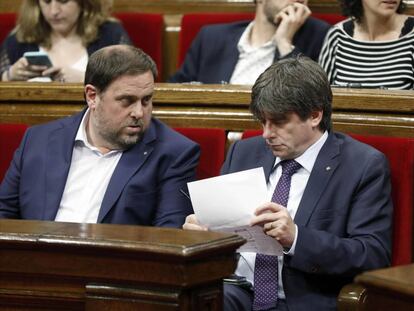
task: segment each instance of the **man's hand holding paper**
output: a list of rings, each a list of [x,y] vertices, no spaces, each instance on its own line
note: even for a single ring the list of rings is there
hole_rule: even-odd
[[[254,252],[272,255],[280,255],[282,252],[282,247],[275,239],[265,234],[262,226],[250,226],[251,221],[255,216],[256,208],[264,204],[267,196],[267,188],[263,168],[253,169],[188,183],[188,187],[192,203],[195,213],[195,217],[191,215],[187,217],[184,229],[207,230],[205,229],[236,233],[241,235],[246,238],[247,243],[240,248],[239,251],[248,252]]]

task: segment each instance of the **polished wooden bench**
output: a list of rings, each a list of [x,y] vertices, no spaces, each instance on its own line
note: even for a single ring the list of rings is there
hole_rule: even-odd
[[[406,311],[410,311],[414,310],[414,264],[413,264],[366,272],[356,277],[355,282],[343,288],[338,298],[338,311],[387,311],[391,310]]]
[[[173,127],[223,128],[228,132],[241,132],[247,129],[259,128],[260,124],[254,119],[248,109],[250,98],[250,86],[220,85],[204,85],[172,84],[158,83],[156,87],[154,98],[154,115]],[[414,137],[414,99],[412,91],[397,91],[333,88],[333,124],[335,130],[351,133],[368,134],[385,136]],[[83,96],[83,86],[79,84],[4,82],[0,84],[0,123],[22,123],[31,125],[45,122],[74,114],[85,107]]]
[[[236,266],[235,250],[245,241],[241,236],[209,232],[190,232],[178,229],[102,224],[82,224],[20,220],[0,220],[0,309],[5,310],[161,310],[222,310],[222,278],[231,274]]]

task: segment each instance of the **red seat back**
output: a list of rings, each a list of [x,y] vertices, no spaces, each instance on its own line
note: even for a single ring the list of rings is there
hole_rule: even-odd
[[[217,176],[220,174],[220,169],[224,161],[225,154],[226,134],[224,129],[204,128],[175,128],[176,131],[187,137],[200,145],[201,151],[200,161],[197,170],[197,178],[202,179]]]
[[[0,182],[2,181],[5,174],[9,166],[15,151],[19,145],[24,134],[28,126],[24,124],[0,124]]]
[[[16,13],[0,13],[0,45],[9,33],[15,26],[17,17]]]
[[[150,55],[157,65],[157,68],[159,73],[158,80],[160,80],[162,69],[162,37],[164,25],[162,14],[154,14],[131,12],[123,12],[121,13],[115,13],[114,16],[119,19],[130,37],[131,40],[135,46],[140,48],[149,55]]]
[[[355,134],[351,134],[352,137],[375,148],[385,154],[390,164],[392,191],[392,198],[394,206],[393,235],[392,266],[412,263],[413,258],[414,228],[414,155],[414,138],[391,137],[373,136]],[[261,130],[248,130],[243,133],[242,139],[263,134]]]
[[[348,18],[339,14],[329,13],[312,13],[312,16],[318,19],[325,21],[330,24],[333,25],[334,25],[343,20]]]
[[[370,145],[385,154],[389,161],[391,172],[392,195],[394,206],[393,246],[393,254],[392,265],[410,264],[413,259],[413,229],[414,223],[413,219],[414,215],[413,211],[414,203],[414,138],[370,136],[355,134],[350,135],[360,141]]]
[[[189,47],[201,28],[206,25],[224,23],[229,23],[237,21],[246,20],[252,20],[254,17],[254,13],[192,13],[190,14],[184,14],[181,23],[181,30],[179,36],[179,46],[178,61],[177,63],[179,67],[184,60],[186,54]]]

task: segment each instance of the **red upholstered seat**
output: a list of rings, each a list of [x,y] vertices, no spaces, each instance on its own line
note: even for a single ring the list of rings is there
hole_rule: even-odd
[[[15,13],[0,13],[0,45],[14,27],[16,22],[16,19],[17,17]]]
[[[312,13],[312,16],[321,20],[323,20],[332,25],[334,25],[339,22],[347,18],[348,17],[343,16],[339,14],[329,13]]]
[[[351,136],[360,141],[372,146],[386,155],[389,160],[391,171],[392,194],[394,206],[393,251],[393,256],[392,265],[410,264],[413,259],[413,230],[414,224],[413,219],[414,215],[413,211],[414,205],[414,138],[388,137],[351,134]]]
[[[250,138],[251,137],[262,135],[263,131],[261,130],[245,130],[242,135],[242,139]]]
[[[392,258],[392,265],[410,264],[414,258],[413,256],[414,216],[414,142],[414,138],[390,137],[374,136],[355,134],[350,135],[360,141],[370,145],[385,154],[389,161],[391,172],[392,196],[394,207],[393,245]],[[261,130],[248,130],[243,133],[242,139],[263,134]]]
[[[178,61],[177,63],[179,67],[184,60],[186,54],[189,47],[199,31],[203,26],[211,24],[228,23],[237,21],[248,20],[252,20],[254,17],[254,13],[193,13],[191,14],[184,14],[181,23],[181,30],[179,36],[179,44]]]
[[[15,151],[19,145],[24,134],[28,126],[24,124],[0,124],[0,182],[2,181],[5,174],[9,166]]]
[[[204,128],[175,128],[176,131],[187,137],[200,145],[201,151],[200,161],[197,170],[197,178],[202,179],[216,176],[220,174],[220,169],[224,161],[225,154],[226,134],[224,129]]]
[[[164,24],[163,18],[161,14],[155,14],[131,12],[120,12],[113,15],[121,21],[129,36],[134,45],[140,48],[145,52],[152,57],[155,62],[156,62],[159,74],[159,81],[162,73],[162,36]]]

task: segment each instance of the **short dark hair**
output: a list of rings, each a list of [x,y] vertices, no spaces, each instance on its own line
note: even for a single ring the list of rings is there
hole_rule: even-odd
[[[341,7],[342,15],[354,18],[358,24],[359,22],[360,24],[362,18],[364,14],[361,0],[339,0],[340,5]],[[401,13],[405,10],[406,6],[404,2],[401,0],[401,1],[397,9],[397,13]]]
[[[124,75],[139,75],[151,71],[155,80],[158,75],[156,65],[152,58],[140,49],[133,46],[125,45],[118,45],[103,48],[95,52],[90,56],[86,70],[85,75],[84,85],[90,84],[97,88],[100,92],[104,92],[109,85],[117,78]]]
[[[329,81],[326,74],[319,64],[307,57],[303,56],[299,56],[295,58],[289,58],[281,60],[275,63],[263,72],[256,81],[252,88],[250,110],[255,117],[263,123],[267,119],[274,121],[284,121],[289,113],[296,113],[303,120],[309,118],[314,111],[323,111],[323,116],[319,127],[321,131],[331,130],[332,98],[332,93]]]

